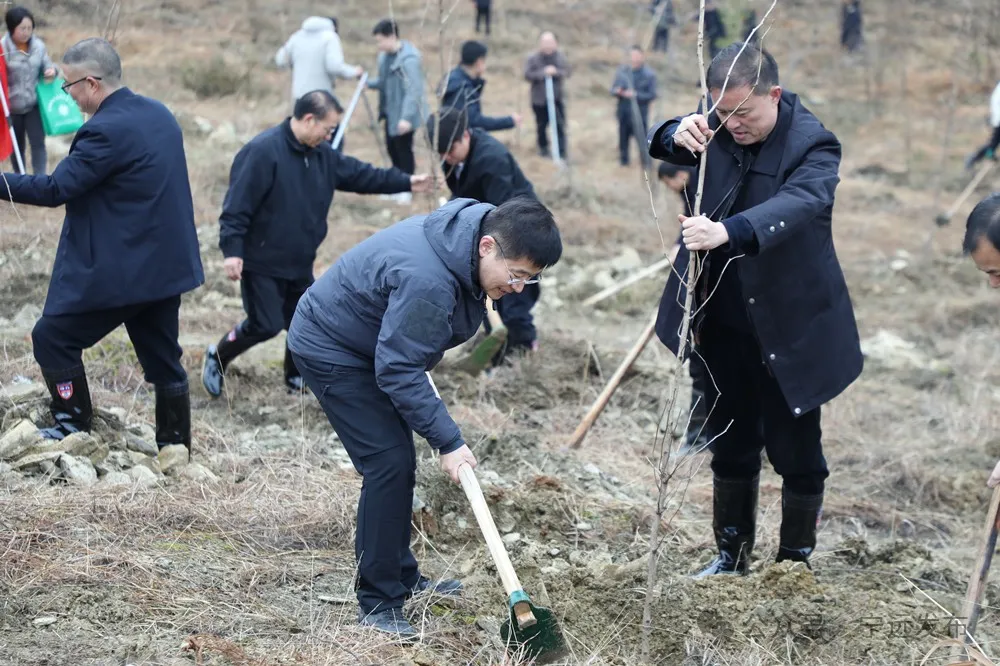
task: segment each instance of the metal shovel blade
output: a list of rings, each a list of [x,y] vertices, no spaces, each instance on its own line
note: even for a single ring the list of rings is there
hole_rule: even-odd
[[[568,651],[564,637],[552,612],[545,608],[537,607],[527,603],[536,621],[529,626],[520,627],[514,606],[512,603],[510,616],[501,627],[501,637],[505,644],[512,648],[522,650],[525,656],[535,659],[537,664],[546,664],[551,663],[565,656]]]

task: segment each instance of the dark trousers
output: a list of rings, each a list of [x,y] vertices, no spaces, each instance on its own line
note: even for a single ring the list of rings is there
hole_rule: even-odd
[[[992,158],[996,158],[996,151],[999,146],[1000,148],[1000,127],[993,128],[993,131],[990,140],[977,151],[969,162],[970,166],[988,156]]]
[[[658,26],[655,30],[654,35],[654,41],[652,49],[656,51],[668,52],[669,34],[669,29],[667,28]]]
[[[540,151],[548,153],[549,149],[549,136],[548,132],[549,120],[548,106],[537,106],[533,105],[532,108],[536,119],[537,137],[537,144]],[[557,138],[559,143],[560,157],[565,158],[567,153],[567,149],[565,130],[565,112],[562,100],[556,100],[555,105]]]
[[[401,606],[419,578],[418,564],[410,548],[412,502],[415,483],[416,457],[412,432],[387,395],[379,389],[373,370],[338,366],[292,354],[306,384],[317,398],[357,470],[363,477],[358,507],[355,547],[358,575],[356,590],[360,608],[366,614]]]
[[[485,22],[485,32],[488,36],[491,32],[490,26],[491,24],[491,10],[490,6],[481,7],[477,3],[476,24],[476,33],[480,32],[480,25],[481,21]]]
[[[40,111],[37,105],[25,114],[11,114],[11,122],[20,153],[22,162],[27,170],[28,166],[26,155],[26,137],[31,146],[31,167],[34,174],[38,175],[47,173],[47,154],[45,144],[45,133]],[[11,159],[14,173],[19,173],[16,158],[12,156]]]
[[[405,134],[393,137],[389,135],[387,128],[385,134],[387,149],[393,166],[408,174],[414,174],[415,170],[415,158],[413,150],[413,142],[414,132],[412,131]]]
[[[624,166],[630,163],[630,142],[634,138],[638,145],[638,151],[643,164],[648,167],[652,164],[646,148],[646,136],[648,124],[648,105],[638,105],[642,127],[636,127],[635,113],[630,100],[626,100],[627,104],[623,103],[619,105],[618,113],[620,164]]]
[[[314,281],[311,276],[292,280],[273,277],[244,271],[241,280],[241,292],[246,319],[224,337],[218,346],[220,361],[224,367],[236,357],[257,344],[273,338],[289,326],[300,298]]]
[[[788,406],[777,382],[764,362],[758,344],[752,335],[706,320],[700,333],[698,348],[714,380],[705,383],[709,430],[716,438],[711,447],[713,455],[711,466],[715,475],[724,479],[752,479],[762,468],[761,451],[766,450],[768,459],[789,490],[804,495],[823,493],[825,480],[829,474],[821,443],[820,408],[795,418]]]
[[[162,388],[174,388],[187,383],[187,374],[181,362],[182,349],[178,342],[179,325],[178,316],[181,299],[179,295],[163,300],[80,314],[64,315],[43,315],[36,324],[32,332],[33,355],[45,376],[55,381],[66,381],[83,372],[82,352],[96,344],[123,323],[145,374],[146,381]]]

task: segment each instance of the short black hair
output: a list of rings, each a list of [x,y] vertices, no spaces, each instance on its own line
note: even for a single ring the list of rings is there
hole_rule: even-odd
[[[521,195],[508,200],[487,214],[481,223],[479,238],[488,235],[495,239],[507,260],[526,260],[543,269],[558,263],[562,253],[562,244],[560,234],[552,214],[537,198],[527,195]]]
[[[374,27],[372,33],[373,35],[394,36],[399,37],[399,31],[398,24],[392,19],[381,19]]]
[[[15,6],[8,10],[5,15],[5,20],[8,32],[12,34],[25,18],[30,18],[33,29],[36,24],[33,14],[26,8],[19,6]]]
[[[449,152],[454,143],[461,140],[468,127],[468,115],[465,109],[464,110],[451,106],[441,109],[435,114],[428,116],[427,125],[428,136],[432,145],[436,146],[438,154],[443,155]],[[439,140],[435,143],[435,128],[438,132]],[[434,127],[437,122],[437,128]]]
[[[757,95],[765,94],[774,86],[779,85],[778,66],[773,56],[756,42],[748,43],[740,54],[744,42],[734,42],[720,51],[712,60],[707,70],[706,81],[709,90],[721,90],[724,86],[730,90],[750,86]],[[732,72],[728,71],[732,65]],[[729,81],[725,83],[728,75]]]
[[[488,47],[482,42],[474,40],[470,40],[463,43],[461,49],[461,64],[467,66],[471,66],[479,59],[486,56],[488,52]]]
[[[658,178],[662,179],[665,178],[671,178],[682,173],[691,173],[691,168],[680,166],[666,162],[661,162],[658,167]]]
[[[293,111],[294,117],[298,120],[302,120],[306,115],[311,114],[319,118],[324,118],[332,111],[339,113],[343,113],[343,108],[337,99],[329,92],[325,90],[319,89],[304,94],[296,100]]]
[[[967,219],[965,236],[963,242],[963,250],[964,254],[970,254],[976,250],[984,237],[999,251],[1000,249],[1000,192],[990,195],[975,206]]]

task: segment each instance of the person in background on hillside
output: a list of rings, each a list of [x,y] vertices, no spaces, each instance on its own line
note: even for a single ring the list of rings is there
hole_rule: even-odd
[[[400,39],[398,26],[391,18],[377,22],[372,32],[379,52],[377,63],[378,78],[368,81],[368,88],[379,90],[379,119],[385,121],[385,137],[387,149],[393,166],[408,174],[413,174],[416,168],[413,146],[415,128],[419,126],[427,110],[424,88],[424,78],[420,52],[408,41]],[[396,195],[396,200],[405,204],[410,203],[412,195],[407,191]]]
[[[668,52],[670,27],[676,23],[674,11],[673,0],[651,0],[649,11],[651,15],[655,18],[660,10],[661,5],[666,5],[662,10],[656,22],[654,30],[654,42],[652,47],[652,51]]]
[[[782,515],[777,560],[807,561],[815,547],[828,468],[821,446],[820,406],[842,393],[861,373],[863,364],[859,335],[848,289],[832,241],[831,222],[842,152],[840,141],[804,106],[798,96],[781,88],[775,58],[755,44],[736,43],[724,48],[709,65],[706,82],[717,109],[709,118],[699,112],[665,121],[648,134],[649,155],[678,165],[699,166],[701,154],[707,154],[701,216],[680,216],[682,246],[662,296],[656,327],[657,336],[675,355],[688,356],[692,342],[714,379],[706,388],[713,471],[713,527],[719,555],[699,576],[747,572],[755,538],[761,450],[782,478]],[[694,296],[695,320],[688,340],[679,340],[686,292],[677,275],[687,274],[691,252],[699,252],[704,262]]]
[[[848,52],[853,52],[859,50],[863,44],[862,25],[862,9],[860,0],[842,0],[841,17],[841,31],[840,42],[842,49]]]
[[[451,70],[443,83],[444,91],[441,102],[441,107],[452,107],[466,110],[470,127],[477,127],[489,132],[511,129],[520,125],[521,117],[518,112],[502,117],[491,117],[483,115],[481,108],[482,93],[485,83],[483,77],[486,67],[487,46],[480,41],[467,41],[462,44],[460,65]]]
[[[318,16],[310,16],[303,21],[300,29],[291,35],[287,41],[276,53],[275,62],[279,68],[292,68],[291,98],[293,107],[298,99],[308,92],[315,90],[324,90],[334,95],[335,78],[355,79],[361,76],[364,70],[361,66],[350,65],[345,62],[341,41],[337,33],[335,19]],[[342,151],[344,147],[343,136],[337,150]]]
[[[709,407],[706,403],[706,387],[710,381],[703,360],[697,354],[690,357],[689,374],[692,381],[692,395],[686,434],[685,443],[681,448],[681,453],[702,451],[709,441],[707,418]],[[679,166],[666,162],[661,162],[658,167],[658,180],[679,197],[682,214],[686,217],[691,217],[696,194],[696,172],[693,168]],[[681,246],[679,241],[671,250],[669,256],[671,263],[675,262]]]
[[[742,28],[742,38],[744,42],[750,39],[753,32],[759,22],[757,15],[756,10],[752,8],[744,9]],[[754,41],[759,42],[759,38],[760,30],[753,37]]]
[[[467,198],[498,206],[515,197],[537,198],[535,191],[514,158],[504,145],[480,128],[469,128],[467,113],[461,109],[445,108],[427,119],[428,134],[443,162],[442,169],[453,198]],[[538,349],[537,332],[531,311],[540,296],[539,277],[534,276],[520,282],[522,289],[515,290],[494,305],[508,331],[506,344],[493,358],[493,366],[500,365],[509,354],[523,354]],[[490,327],[487,319],[485,326],[488,332]],[[440,139],[435,142],[435,130]]]
[[[472,0],[476,7],[476,12],[475,29],[476,33],[480,33],[480,24],[485,23],[485,33],[487,36],[491,34],[491,0]]]
[[[48,53],[45,43],[34,34],[35,21],[31,12],[24,7],[14,6],[5,13],[7,31],[0,40],[0,45],[7,67],[10,116],[21,161],[27,169],[26,142],[31,142],[31,166],[34,174],[47,174],[47,154],[45,144],[45,133],[38,102],[36,88],[40,80],[52,81],[58,72]],[[12,156],[12,168],[15,173],[20,173],[16,157]]]
[[[992,132],[990,140],[975,152],[968,156],[965,162],[965,168],[968,170],[973,168],[978,162],[984,158],[988,158],[995,161],[997,158],[996,151],[1000,144],[1000,82],[998,82],[991,95],[989,105],[989,123],[992,128]]]
[[[431,182],[427,175],[412,176],[395,168],[381,169],[333,150],[329,143],[330,134],[340,121],[343,108],[326,89],[307,92],[297,100],[293,115],[278,125],[262,132],[241,148],[233,160],[228,189],[221,214],[219,246],[225,258],[224,267],[228,279],[240,282],[246,318],[205,350],[201,383],[213,399],[222,395],[227,367],[239,354],[287,329],[300,297],[313,282],[313,267],[317,250],[327,234],[327,216],[336,190],[367,194],[430,191]],[[290,392],[300,392],[304,385],[287,347],[284,360],[284,383]]]
[[[474,337],[485,315],[485,296],[498,300],[520,290],[522,284],[559,260],[563,247],[552,213],[532,197],[517,197],[498,207],[469,199],[457,199],[428,214],[411,217],[378,232],[346,252],[303,296],[292,319],[288,339],[295,361],[363,479],[358,505],[355,547],[360,623],[409,641],[418,635],[401,610],[408,597],[423,592],[445,595],[460,595],[463,585],[457,580],[432,581],[422,575],[410,546],[411,516],[416,470],[414,431],[438,453],[441,469],[458,484],[460,466],[476,467],[476,459],[427,375],[448,350]]]
[[[559,49],[558,42],[553,32],[545,31],[539,36],[539,49],[526,60],[524,71],[525,79],[530,82],[530,95],[532,108],[536,120],[538,152],[541,157],[550,157],[548,133],[549,115],[546,88],[546,77],[552,77],[557,137],[562,160],[567,160],[567,147],[565,131],[565,117],[564,94],[565,81],[571,74],[571,68],[563,53]]]
[[[65,206],[66,213],[43,313],[32,331],[33,352],[51,397],[50,409],[56,425],[43,431],[45,438],[60,440],[73,433],[91,431],[93,410],[82,354],[124,323],[146,379],[155,389],[155,439],[160,450],[181,444],[190,456],[191,427],[188,379],[181,361],[182,349],[178,342],[181,295],[200,286],[204,281],[181,128],[172,114],[162,103],[136,94],[123,85],[121,61],[113,46],[103,39],[93,38],[78,42],[66,51],[62,61],[66,90],[89,119],[76,133],[68,155],[50,175],[4,175],[10,198],[16,203],[52,207]]]
[[[630,162],[630,143],[633,138],[638,142],[640,157],[645,168],[651,168],[651,161],[645,150],[645,138],[648,126],[649,105],[657,96],[657,84],[655,72],[645,63],[645,54],[640,46],[634,44],[629,51],[629,64],[623,64],[618,68],[609,93],[618,99],[616,114],[619,128],[619,149],[621,166],[628,166]],[[636,114],[633,98],[638,107],[638,118]],[[636,125],[641,122],[641,126]]]
[[[710,59],[714,59],[721,49],[719,42],[727,37],[727,30],[721,12],[718,8],[713,0],[705,0],[705,19],[704,34],[705,42],[708,47]],[[700,20],[700,11],[696,11],[691,16],[690,21],[696,23]]]

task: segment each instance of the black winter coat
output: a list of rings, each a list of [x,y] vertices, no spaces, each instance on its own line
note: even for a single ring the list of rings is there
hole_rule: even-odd
[[[259,134],[239,150],[231,166],[230,181],[220,217],[220,247],[225,257],[242,257],[245,271],[285,279],[311,277],[317,250],[327,234],[327,216],[336,189],[365,194],[394,193],[410,191],[410,176],[397,168],[381,169],[333,150],[328,142],[321,142],[316,148],[309,148],[296,139],[288,120]]]
[[[728,270],[737,270],[747,313],[767,365],[778,382],[789,407],[796,416],[804,414],[836,397],[861,374],[863,363],[857,326],[847,286],[833,246],[831,220],[841,154],[841,143],[791,92],[782,92],[777,125],[763,144],[746,178],[743,205],[733,209],[730,215],[741,214],[753,228],[758,247],[733,263]],[[717,133],[709,146],[702,212],[711,218],[739,178],[741,149],[713,113],[708,124]],[[661,341],[676,354],[680,345],[679,334],[686,292],[676,275],[687,272],[689,254],[683,244],[661,300],[656,330]],[[682,117],[662,123],[648,134],[649,155],[680,165],[696,165],[699,160],[685,149],[675,151],[672,136]]]
[[[536,196],[532,185],[527,179],[511,154],[500,142],[481,129],[471,129],[470,149],[460,174],[456,176],[456,168],[446,163],[442,163],[442,169],[447,176],[447,184],[454,198],[468,198],[498,206],[511,198],[521,195]]]
[[[50,175],[5,174],[11,197],[15,203],[52,207],[65,204],[65,216],[43,314],[52,315],[78,314],[160,300],[193,290],[204,282],[181,128],[169,110],[159,102],[122,88],[108,96],[89,120],[76,132],[68,154]]]

